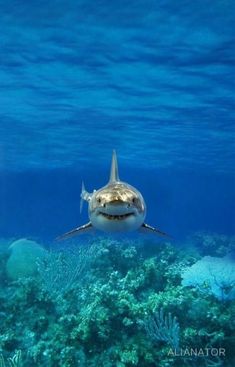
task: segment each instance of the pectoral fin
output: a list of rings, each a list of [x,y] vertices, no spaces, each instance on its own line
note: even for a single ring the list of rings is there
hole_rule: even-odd
[[[158,229],[151,226],[145,223],[143,223],[140,229],[144,232],[147,233],[153,232],[159,235],[164,236],[170,237],[167,233],[163,232]]]
[[[70,231],[62,235],[57,237],[56,240],[58,241],[66,239],[77,235],[85,233],[89,233],[93,228],[91,222],[89,222],[85,224]]]

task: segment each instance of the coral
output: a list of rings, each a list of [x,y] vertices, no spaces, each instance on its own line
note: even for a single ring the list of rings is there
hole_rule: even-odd
[[[149,337],[155,341],[164,341],[168,343],[172,348],[177,349],[178,349],[179,345],[179,332],[180,328],[175,316],[173,318],[170,312],[166,317],[164,314],[163,308],[160,308],[160,310],[155,312],[153,315],[146,320],[145,325],[146,330]]]
[[[214,296],[221,300],[226,300],[235,299],[235,263],[231,259],[226,257],[222,258],[219,258],[207,256],[197,262],[189,268],[183,272],[182,277],[183,278],[182,283],[183,286],[190,286],[199,287],[200,290],[205,291],[211,291]]]
[[[82,279],[86,270],[86,273],[92,258],[94,261],[96,250],[95,246],[84,245],[86,246],[71,247],[68,249],[61,251],[51,251],[45,252],[44,256],[38,259],[37,263],[37,267],[40,278],[42,285],[45,290],[56,298],[71,290],[77,281]]]
[[[206,362],[188,358],[172,357],[169,353],[170,345],[166,342],[156,342],[145,330],[146,320],[158,310],[155,320],[158,326],[154,330],[157,334],[159,325],[169,331],[172,327],[177,333],[177,324],[172,315],[177,318],[180,328],[180,348],[198,348],[206,346],[225,347],[228,354],[223,362],[227,367],[232,365],[234,345],[232,337],[234,328],[234,302],[223,303],[217,298],[194,287],[189,288],[182,285],[180,274],[186,266],[191,266],[200,255],[193,257],[187,252],[172,246],[168,243],[155,244],[150,241],[120,241],[102,237],[83,244],[77,242],[76,249],[55,251],[47,256],[45,263],[39,265],[39,275],[12,281],[3,281],[0,290],[1,309],[0,313],[1,321],[0,347],[6,357],[10,357],[16,349],[26,351],[24,359],[24,367],[36,366],[61,367],[135,367],[182,367],[200,365],[206,367]],[[0,260],[3,264],[7,257],[2,253]],[[49,267],[49,274],[45,273]]]
[[[235,251],[235,236],[229,237],[225,235],[213,233],[203,232],[201,232],[200,231],[195,233],[189,238],[189,242],[197,248],[200,254],[200,255],[204,256],[208,255],[215,256],[225,256],[230,253]]]
[[[16,280],[22,277],[27,277],[31,276],[36,273],[37,267],[37,260],[43,257],[45,251],[39,244],[34,241],[29,240],[25,239],[22,239],[15,241],[11,244],[9,248],[11,252],[10,256],[7,262],[6,267],[7,274],[10,279]]]
[[[21,367],[22,365],[22,357],[21,352],[20,350],[16,352],[13,357],[9,357],[8,359],[8,363],[7,365],[10,367]],[[2,354],[0,354],[0,367],[6,367],[6,364],[6,363]]]

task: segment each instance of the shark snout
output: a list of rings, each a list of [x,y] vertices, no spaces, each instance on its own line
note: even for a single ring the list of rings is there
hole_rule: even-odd
[[[117,206],[122,205],[120,206],[125,206],[126,203],[123,201],[119,199],[115,199],[117,200],[113,200],[109,202],[108,201],[108,205]]]
[[[119,210],[130,211],[128,210],[133,209],[133,207],[130,203],[123,201],[119,199],[117,200],[113,200],[107,203],[105,203],[103,204],[103,208],[116,210],[121,209]]]

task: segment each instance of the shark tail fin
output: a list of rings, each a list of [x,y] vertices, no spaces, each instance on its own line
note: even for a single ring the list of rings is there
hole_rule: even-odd
[[[109,182],[110,183],[114,182],[119,181],[118,166],[116,151],[114,150],[113,149],[112,160],[110,173],[110,177]]]

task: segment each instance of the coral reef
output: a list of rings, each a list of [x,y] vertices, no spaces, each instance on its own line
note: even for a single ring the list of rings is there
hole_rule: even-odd
[[[128,367],[135,366],[144,367],[225,366],[230,367],[235,364],[234,357],[235,302],[228,299],[225,304],[212,293],[205,293],[194,287],[183,287],[181,277],[186,268],[196,263],[200,258],[199,252],[190,253],[175,246],[168,242],[158,243],[148,240],[116,240],[100,237],[81,244],[79,238],[75,247],[66,242],[66,249],[52,250],[37,263],[38,269],[36,274],[15,280],[9,279],[3,269],[1,274],[2,286],[0,290],[1,318],[0,350],[6,359],[11,357],[17,350],[21,350],[25,367],[37,366],[58,367]],[[189,353],[174,354],[171,347],[176,345],[178,350],[214,349],[224,348],[227,355],[193,355]],[[2,253],[1,264],[7,263],[7,255]],[[152,337],[146,329],[146,323],[156,336]],[[168,342],[174,340],[173,346]]]
[[[231,237],[221,234],[213,233],[209,233],[201,231],[199,231],[195,233],[189,238],[189,243],[197,248],[198,252],[203,256],[209,255],[214,256],[219,256],[221,257],[226,255],[227,254],[235,251],[235,236],[231,236]]]

